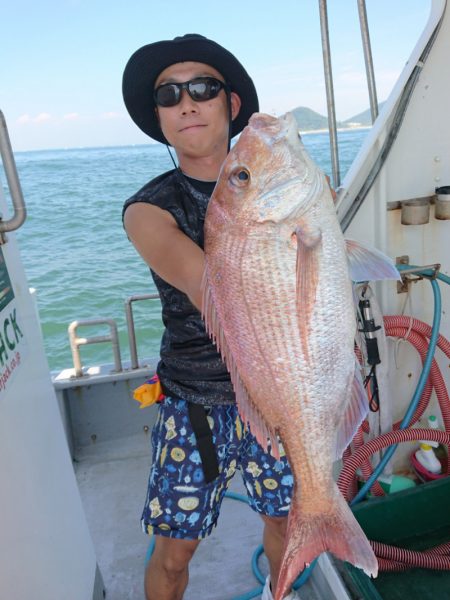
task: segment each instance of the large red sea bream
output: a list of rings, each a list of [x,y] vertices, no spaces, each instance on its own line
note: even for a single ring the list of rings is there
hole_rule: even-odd
[[[275,455],[279,452],[277,438],[281,439],[295,478],[283,559],[274,600],[281,600],[301,571],[321,553],[327,550],[376,577],[377,560],[367,539],[333,480],[331,463],[339,458],[367,413],[368,405],[354,351],[356,324],[351,280],[398,279],[398,274],[392,262],[379,252],[344,240],[337,218],[332,195],[324,175],[309,157],[299,137],[297,124],[291,113],[278,119],[264,114],[255,114],[231,151],[224,165],[208,208],[205,224],[205,245],[206,263],[203,307],[206,324],[222,353],[230,371],[241,416],[263,447],[270,446]]]

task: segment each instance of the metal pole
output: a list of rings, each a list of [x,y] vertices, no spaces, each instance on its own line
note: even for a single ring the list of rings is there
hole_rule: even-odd
[[[362,40],[364,55],[367,81],[369,94],[372,123],[374,122],[378,115],[378,105],[374,72],[368,24],[366,5],[365,0],[357,0]]]
[[[70,324],[68,329],[70,344],[72,355],[75,372],[75,377],[81,377],[83,374],[82,369],[82,365],[79,351],[77,343],[76,329],[79,323],[78,321],[75,321]]]
[[[115,369],[116,372],[122,372],[122,365],[120,351],[120,346],[117,328],[115,321],[112,319],[109,320],[107,320],[110,326],[111,332],[110,334],[111,338],[114,359]]]
[[[130,353],[131,369],[136,369],[139,367],[137,353],[137,344],[132,306],[133,298],[128,298],[125,303],[125,307],[127,326],[129,342]]]
[[[133,302],[138,301],[152,299],[159,299],[159,294],[144,294],[142,295],[134,295],[129,297],[125,302],[125,309],[129,342],[130,352],[131,369],[135,369],[139,368],[137,349],[137,345],[133,314],[132,305]]]
[[[319,5],[321,32],[323,59],[327,101],[328,123],[330,139],[331,158],[332,164],[333,187],[336,189],[340,186],[340,173],[336,121],[335,106],[330,48],[327,9],[327,4],[326,0],[319,0]]]
[[[0,111],[0,152],[11,196],[14,209],[14,214],[12,218],[6,221],[0,220],[0,235],[3,239],[0,243],[4,243],[3,233],[9,231],[18,229],[24,222],[26,218],[26,209],[14,159],[5,119],[2,111]]]

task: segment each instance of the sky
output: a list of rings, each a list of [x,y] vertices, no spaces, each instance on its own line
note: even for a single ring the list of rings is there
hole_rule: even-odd
[[[143,144],[151,141],[130,119],[122,101],[121,82],[124,66],[133,52],[145,44],[187,33],[200,33],[218,42],[236,55],[253,78],[259,94],[261,111],[279,115],[298,106],[305,106],[326,115],[326,104],[318,0],[228,0],[222,4],[214,0],[189,2],[177,0],[15,0],[3,0],[1,5],[0,68],[0,107],[6,118],[12,146],[14,151],[55,148]],[[385,100],[404,66],[428,19],[432,0],[366,0],[379,101]],[[328,0],[328,13],[337,116],[341,121],[367,109],[369,105],[356,0]]]

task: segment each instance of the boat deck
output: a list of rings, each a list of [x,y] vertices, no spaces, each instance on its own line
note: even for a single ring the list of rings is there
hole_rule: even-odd
[[[140,516],[145,498],[150,458],[150,435],[143,433],[122,438],[94,443],[79,450],[75,464],[75,470],[97,557],[98,564],[104,580],[107,600],[143,600],[143,576],[149,539],[142,531],[140,525]],[[251,562],[253,552],[261,542],[262,530],[262,521],[245,503],[226,498],[224,503],[218,525],[210,537],[202,542],[192,561],[190,569],[190,581],[183,600],[232,600],[240,597],[260,586],[252,571]],[[327,582],[314,574],[301,588],[302,600],[311,600],[349,597],[343,592],[337,596],[331,593]],[[238,493],[245,493],[238,474],[234,479],[230,489]],[[267,560],[262,556],[260,562],[261,572],[267,573]],[[341,582],[336,581],[335,591]]]

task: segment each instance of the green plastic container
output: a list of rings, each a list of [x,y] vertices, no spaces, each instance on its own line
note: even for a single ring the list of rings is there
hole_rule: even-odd
[[[369,539],[414,550],[423,550],[450,541],[450,477],[422,485],[380,498],[374,498],[356,505],[351,509]],[[404,572],[388,573],[381,572],[376,579],[369,578],[360,570],[347,563],[343,563],[342,574],[351,594],[355,599],[376,600],[450,600],[450,571],[440,571],[416,568]]]

